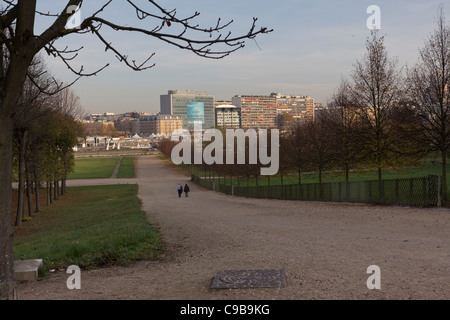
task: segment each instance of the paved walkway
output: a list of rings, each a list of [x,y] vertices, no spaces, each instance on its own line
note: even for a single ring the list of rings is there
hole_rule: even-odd
[[[450,212],[445,209],[425,209],[254,199],[238,198],[210,191],[190,183],[189,176],[156,157],[140,157],[136,162],[137,179],[109,179],[84,181],[90,184],[123,183],[138,183],[140,199],[149,221],[159,228],[167,247],[167,255],[162,261],[141,261],[129,267],[115,267],[82,272],[82,290],[67,290],[65,285],[68,276],[62,271],[42,281],[20,285],[19,298],[26,299],[406,299],[450,299]],[[251,270],[256,269],[285,269],[287,284],[286,288],[223,290],[210,290],[213,278],[219,270]],[[365,284],[369,276],[366,272],[370,265],[378,265],[381,269],[381,290],[369,290]],[[189,198],[177,198],[176,187],[178,183],[191,185]],[[70,181],[69,185],[81,185],[82,181]]]

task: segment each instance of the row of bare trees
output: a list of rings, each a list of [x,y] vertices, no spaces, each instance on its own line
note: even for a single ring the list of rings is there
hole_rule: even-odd
[[[385,38],[374,31],[367,41],[366,54],[355,63],[353,70],[347,79],[343,79],[336,91],[329,108],[318,112],[313,121],[303,123],[294,122],[284,126],[280,140],[279,156],[280,160],[279,175],[282,177],[296,173],[300,185],[303,172],[317,172],[321,184],[324,171],[342,172],[348,182],[351,170],[366,168],[377,169],[379,181],[383,176],[383,169],[418,165],[428,154],[440,154],[442,169],[442,191],[446,190],[446,171],[447,155],[450,145],[450,28],[446,23],[441,9],[436,30],[432,33],[419,53],[417,64],[411,68],[400,68],[396,59],[390,58],[385,45]],[[261,165],[208,165],[204,163],[196,166],[206,173],[211,171],[220,176],[241,177],[258,176]],[[169,158],[176,142],[165,140],[160,143],[159,149]],[[446,191],[441,196],[446,200]]]
[[[82,126],[74,119],[81,111],[79,100],[69,88],[61,88],[50,76],[41,60],[37,57],[29,68],[29,76],[25,82],[17,108],[18,113],[14,120],[13,149],[13,170],[17,173],[18,183],[18,198],[15,225],[19,225],[26,217],[25,207],[28,207],[28,216],[33,216],[34,212],[40,211],[40,189],[45,183],[47,194],[47,204],[52,203],[54,199],[66,193],[66,179],[73,166],[73,152],[72,148],[76,145],[78,136],[82,135]]]

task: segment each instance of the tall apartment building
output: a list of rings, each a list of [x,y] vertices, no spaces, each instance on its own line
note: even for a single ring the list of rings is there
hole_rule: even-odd
[[[240,108],[241,108],[241,124],[242,128],[252,128],[256,129],[260,128],[262,129],[275,127],[277,124],[277,106],[276,97],[272,96],[255,96],[237,95],[232,98],[232,104]]]
[[[170,90],[167,95],[160,95],[160,110],[161,115],[169,115],[180,116],[183,120],[183,128],[188,130],[193,129],[195,124],[202,124],[203,129],[215,128],[214,97],[209,95],[205,92],[200,91],[180,90]]]
[[[272,93],[271,96],[276,98],[277,107],[277,111],[278,115],[285,113],[293,114],[294,119],[303,122],[311,120],[314,120],[314,105],[315,107],[314,98],[307,96],[296,96],[282,95],[278,93]]]
[[[241,127],[241,108],[237,107],[233,105],[228,104],[226,105],[218,105],[215,107],[215,111],[216,127],[229,128],[237,129]]]

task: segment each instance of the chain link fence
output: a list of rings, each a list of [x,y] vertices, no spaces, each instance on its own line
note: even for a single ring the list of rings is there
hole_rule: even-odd
[[[340,182],[336,182],[294,185],[257,186],[239,187],[221,184],[216,181],[208,179],[202,179],[196,175],[192,175],[193,181],[208,189],[227,194],[245,197],[291,200],[335,202],[346,202],[396,205],[420,207],[441,207],[441,177],[435,175],[419,178],[400,179],[376,181]]]

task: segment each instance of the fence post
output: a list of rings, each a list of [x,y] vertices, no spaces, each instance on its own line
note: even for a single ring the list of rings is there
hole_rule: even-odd
[[[409,193],[409,199],[408,201],[412,203],[412,201],[414,198],[414,182],[413,178],[410,178],[409,180],[410,184]]]
[[[299,186],[299,190],[300,200],[304,200],[303,186],[301,183]]]
[[[421,180],[422,180],[422,206],[424,207],[428,205],[427,188],[427,180],[424,176]]]
[[[398,179],[395,179],[395,200],[397,204],[400,204],[399,197],[399,183]]]
[[[442,176],[437,176],[437,207],[441,207],[442,205],[441,188],[442,190]]]
[[[351,186],[349,181],[347,181],[345,182],[346,190],[345,192],[346,196],[346,201],[349,202],[350,202],[350,186]],[[358,182],[358,195],[357,197],[359,202],[360,194],[359,196],[360,192],[360,182]]]
[[[361,202],[361,181],[358,181],[358,202]],[[369,201],[371,197],[370,192],[370,180],[369,183]]]

